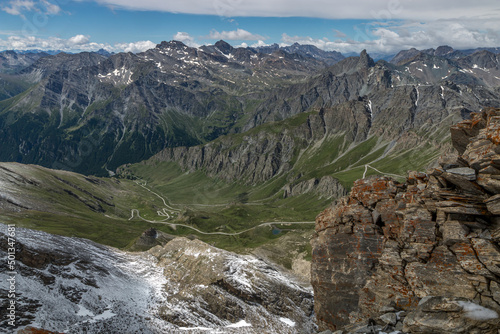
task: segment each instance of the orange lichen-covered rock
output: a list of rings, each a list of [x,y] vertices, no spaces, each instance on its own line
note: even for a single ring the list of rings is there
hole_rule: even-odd
[[[411,172],[404,184],[385,177],[370,177],[355,182],[349,195],[337,201],[335,205],[317,216],[316,233],[311,242],[313,251],[311,278],[315,296],[315,311],[320,331],[350,328],[357,322],[364,323],[369,319],[377,319],[388,310],[409,312],[407,328],[410,332],[424,332],[439,322],[432,322],[432,317],[445,317],[438,312],[433,314],[419,308],[423,298],[430,296],[445,298],[452,305],[476,305],[500,315],[500,109],[489,109],[481,113],[473,114],[471,119],[452,127],[452,140],[460,155],[454,163],[448,158],[437,168],[426,173]],[[474,333],[488,333],[500,328],[500,321],[490,321],[484,330],[478,327],[480,322],[472,321],[463,325]],[[466,314],[463,308],[457,307],[457,314]],[[418,327],[425,317],[425,330]],[[467,322],[467,316],[460,320]]]

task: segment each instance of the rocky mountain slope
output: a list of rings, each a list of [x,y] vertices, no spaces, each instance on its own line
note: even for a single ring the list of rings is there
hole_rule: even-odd
[[[449,149],[449,126],[469,116],[471,111],[480,109],[486,105],[498,105],[500,100],[492,87],[459,85],[448,80],[437,84],[419,84],[419,78],[383,62],[375,63],[364,51],[360,57],[353,57],[342,60],[321,74],[303,83],[291,85],[285,89],[273,91],[273,97],[258,105],[245,126],[246,132],[222,136],[207,144],[189,147],[166,148],[147,161],[133,167],[132,174],[141,178],[148,178],[141,170],[143,165],[152,166],[161,162],[171,162],[179,165],[182,170],[191,173],[202,171],[209,177],[230,183],[235,182],[256,185],[266,182],[273,182],[289,195],[302,193],[299,189],[314,191],[321,186],[324,196],[341,196],[346,188],[365,173],[364,168],[368,165],[385,172],[402,175],[411,167],[422,169],[436,159],[440,152]],[[119,174],[131,176],[129,167],[119,169]]]
[[[139,54],[121,53],[107,57],[97,53],[59,54],[44,57],[21,71],[17,78],[34,84],[31,88],[15,97],[0,103],[0,135],[4,144],[0,158],[4,160],[42,164],[46,166],[102,175],[106,168],[113,170],[122,163],[140,161],[168,146],[191,145],[210,140],[239,127],[237,123],[262,90],[298,81],[326,66],[322,61],[282,51],[266,54],[243,48],[236,49],[221,40],[213,46],[198,49],[188,47],[180,42],[173,41],[160,43],[156,48]],[[89,145],[95,154],[85,152]],[[77,159],[85,159],[86,163],[80,163]],[[86,141],[85,148],[79,144]]]
[[[49,56],[49,54],[44,52],[31,52],[21,53],[10,50],[0,52],[0,73],[15,73],[31,65],[40,59],[44,57]]]
[[[184,238],[174,239],[164,246],[158,246],[145,253],[126,253],[82,239],[62,237],[28,229],[16,228],[16,330],[28,326],[56,332],[73,333],[117,333],[124,332],[157,333],[196,333],[202,330],[210,330],[222,333],[260,333],[264,330],[274,333],[293,333],[312,332],[314,328],[312,308],[313,302],[311,291],[295,283],[293,278],[281,272],[274,266],[252,256],[241,256],[215,248],[197,240],[191,241]],[[1,242],[0,255],[7,257],[7,225],[1,225]],[[10,330],[5,313],[7,299],[3,299],[1,329]],[[3,281],[10,277],[4,265],[0,272]],[[1,294],[7,296],[6,290],[2,287]]]
[[[299,54],[303,56],[310,57],[320,60],[331,66],[332,65],[345,58],[340,52],[334,51],[325,51],[318,48],[312,45],[302,45],[298,43],[295,43],[289,46],[280,46],[275,43],[268,46],[263,46],[255,48],[256,51],[269,54],[279,50],[282,50],[288,53],[294,53]]]
[[[447,156],[441,159],[440,166],[425,173],[411,172],[404,184],[384,177],[357,180],[349,195],[339,200],[335,205],[321,213],[316,219],[316,234],[313,239],[312,282],[315,293],[315,312],[320,329],[343,330],[350,333],[378,333],[398,330],[410,333],[496,333],[500,328],[499,230],[500,218],[500,109],[489,109],[451,128],[452,142],[459,155]]]
[[[123,164],[141,161],[168,147],[193,146],[211,141],[223,135],[248,131],[261,124],[283,120],[302,113],[330,109],[347,102],[363,101],[375,124],[379,113],[389,110],[396,116],[389,124],[400,133],[421,128],[411,120],[423,112],[434,118],[436,124],[442,121],[441,115],[459,111],[465,118],[470,111],[477,111],[486,106],[494,106],[499,101],[497,60],[495,54],[484,51],[454,61],[444,57],[445,52],[419,53],[415,59],[402,61],[395,65],[382,61],[375,63],[364,51],[360,56],[343,59],[332,54],[324,54],[311,47],[295,45],[285,48],[272,49],[234,48],[223,40],[206,47],[192,48],[175,41],[159,43],[156,48],[138,54],[126,53],[103,55],[98,53],[60,54],[44,56],[9,79],[11,84],[4,84],[4,100],[0,102],[0,160],[42,164],[41,165],[91,174],[107,175]],[[330,56],[333,66],[327,67],[326,59]]]

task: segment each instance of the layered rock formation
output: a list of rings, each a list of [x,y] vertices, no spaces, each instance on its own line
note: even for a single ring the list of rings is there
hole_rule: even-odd
[[[316,235],[312,238],[313,253],[311,274],[315,295],[315,311],[320,329],[336,330],[346,328],[353,331],[357,324],[364,327],[369,318],[372,331],[384,325],[386,331],[396,329],[411,333],[496,333],[500,326],[500,247],[500,109],[488,109],[451,128],[452,140],[459,156],[442,158],[439,167],[426,173],[411,172],[404,184],[385,177],[369,178],[356,181],[350,194],[320,214],[316,221]]]

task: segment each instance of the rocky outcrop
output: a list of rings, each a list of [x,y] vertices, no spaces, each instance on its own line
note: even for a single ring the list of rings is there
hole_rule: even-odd
[[[148,252],[158,259],[158,265],[164,269],[164,274],[170,282],[165,288],[169,295],[169,305],[185,305],[186,309],[171,307],[160,307],[160,318],[181,327],[193,326],[193,319],[185,314],[197,314],[197,324],[203,326],[223,326],[229,323],[237,323],[243,319],[253,327],[252,332],[260,333],[266,331],[273,333],[311,333],[315,328],[313,321],[313,297],[310,291],[301,287],[288,277],[279,272],[276,267],[252,256],[240,256],[211,246],[199,240],[189,240],[185,238],[176,238],[163,247],[159,245]]]
[[[303,194],[310,193],[319,195],[320,197],[333,198],[331,197],[337,198],[346,195],[347,191],[338,180],[330,176],[325,176],[323,177],[310,179],[306,181],[302,181],[295,184],[289,184],[284,187],[283,197],[286,198]]]
[[[155,246],[159,245],[163,245],[176,238],[174,236],[158,230],[154,228],[149,228],[128,247],[127,246],[127,250],[132,251],[145,251]]]
[[[441,159],[440,166],[426,173],[411,172],[404,184],[385,177],[368,178],[356,181],[349,196],[340,199],[335,205],[318,215],[316,222],[316,234],[312,240],[313,253],[311,274],[315,295],[315,310],[319,329],[337,330],[357,324],[362,327],[371,318],[372,330],[376,325],[385,326],[384,331],[396,328],[411,333],[495,333],[500,327],[500,260],[500,139],[500,109],[489,109],[451,128],[453,143],[460,153],[458,157]],[[403,311],[397,322],[387,322],[388,314]]]

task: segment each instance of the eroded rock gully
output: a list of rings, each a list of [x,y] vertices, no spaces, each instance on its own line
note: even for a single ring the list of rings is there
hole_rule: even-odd
[[[404,184],[386,177],[373,177],[356,181],[349,195],[338,200],[336,204],[322,212],[316,219],[316,233],[312,240],[313,253],[311,273],[315,296],[315,309],[319,330],[343,330],[347,332],[391,331],[396,330],[413,333],[499,333],[500,325],[500,148],[500,109],[488,109],[451,128],[452,141],[459,154],[452,157],[442,157],[439,162],[440,166],[425,173],[410,172]]]

